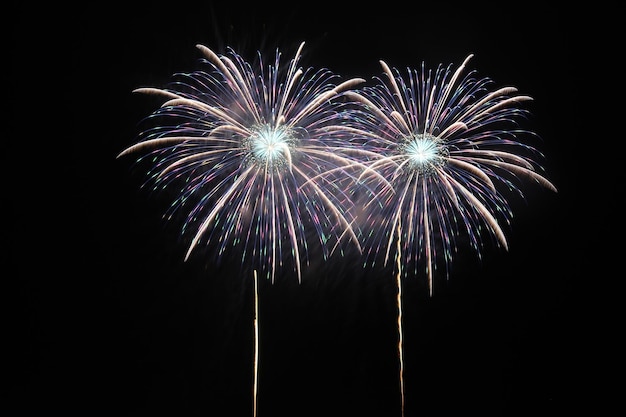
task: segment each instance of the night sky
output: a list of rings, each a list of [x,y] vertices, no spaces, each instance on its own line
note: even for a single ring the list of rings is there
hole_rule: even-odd
[[[593,202],[580,196],[580,117],[573,109],[580,98],[576,85],[580,72],[572,71],[579,45],[577,14],[521,3],[507,11],[469,4],[463,7],[370,5],[344,6],[309,2],[288,6],[172,2],[139,7],[95,5],[90,9],[53,9],[60,19],[48,18],[45,10],[16,14],[11,35],[18,46],[11,66],[15,75],[8,85],[23,101],[15,101],[15,140],[4,157],[5,163],[21,160],[8,177],[9,238],[6,282],[17,287],[5,290],[9,353],[4,395],[17,403],[25,415],[46,410],[84,416],[252,416],[254,288],[251,271],[242,270],[235,253],[218,264],[198,254],[186,263],[177,223],[161,219],[172,195],[151,193],[140,188],[144,172],[133,169],[133,157],[116,159],[117,154],[135,141],[140,120],[156,109],[160,102],[131,92],[140,86],[164,87],[174,72],[200,69],[198,42],[222,54],[229,45],[250,61],[260,49],[269,61],[278,47],[288,61],[300,42],[306,41],[301,65],[327,68],[343,76],[370,79],[381,74],[380,59],[397,68],[459,64],[472,52],[469,67],[501,86],[511,85],[534,98],[528,125],[540,135],[546,175],[560,191],[556,194],[528,182],[522,186],[526,199],[512,200],[513,222],[506,230],[509,252],[488,245],[480,261],[471,251],[459,253],[447,279],[441,275],[430,298],[421,277],[407,278],[403,286],[405,416],[447,416],[461,413],[489,416],[561,415],[597,404],[591,393],[598,381],[598,351],[609,340],[597,324],[601,293],[610,274],[593,261],[605,217],[588,217]],[[349,255],[305,268],[301,282],[287,272],[274,283],[259,282],[260,351],[258,417],[359,416],[401,417],[397,344],[395,271],[391,268],[363,268],[361,258]],[[36,40],[23,41],[31,27]]]

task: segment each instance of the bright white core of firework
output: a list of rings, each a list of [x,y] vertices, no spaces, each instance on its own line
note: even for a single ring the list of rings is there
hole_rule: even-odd
[[[402,148],[409,161],[409,167],[423,173],[426,173],[443,164],[447,155],[446,149],[440,138],[427,134],[416,134],[407,139]]]
[[[264,125],[254,129],[253,133],[247,140],[245,145],[250,153],[252,160],[259,164],[275,167],[291,166],[291,153],[295,145],[296,140],[291,129],[284,127],[275,127],[268,125]]]

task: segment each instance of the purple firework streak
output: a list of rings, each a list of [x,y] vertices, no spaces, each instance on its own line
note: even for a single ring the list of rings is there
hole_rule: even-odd
[[[458,239],[464,235],[480,257],[485,234],[494,238],[496,243],[507,250],[507,241],[499,221],[510,222],[512,215],[510,206],[498,186],[522,195],[520,185],[523,180],[531,180],[556,192],[555,186],[542,174],[542,167],[536,162],[541,155],[533,146],[523,142],[523,138],[537,135],[520,127],[520,122],[530,113],[519,105],[531,99],[528,95],[518,95],[515,87],[492,88],[493,80],[477,77],[476,71],[462,74],[471,55],[455,70],[439,65],[435,71],[426,70],[422,62],[421,70],[407,69],[406,78],[381,60],[384,78],[375,77],[377,83],[373,86],[365,86],[358,92],[347,92],[348,97],[362,105],[362,112],[354,126],[364,140],[364,147],[371,151],[369,167],[387,180],[377,191],[378,198],[369,203],[369,255],[384,254],[384,264],[389,263],[394,251],[403,266],[412,265],[416,274],[426,274],[431,296],[437,261],[442,256],[446,269],[459,245]]]
[[[352,132],[343,128],[346,102],[340,98],[347,90],[366,80],[355,78],[335,85],[339,76],[326,69],[303,69],[298,66],[304,44],[302,43],[285,71],[280,65],[281,54],[277,51],[274,64],[264,68],[262,57],[258,52],[258,66],[253,66],[229,48],[227,55],[218,55],[205,46],[197,45],[209,70],[175,74],[175,81],[166,88],[138,88],[137,92],[157,95],[164,98],[162,106],[148,117],[155,124],[141,132],[139,141],[122,152],[119,156],[140,152],[152,162],[147,183],[156,188],[177,187],[178,196],[173,203],[169,215],[182,210],[185,214],[183,234],[190,230],[192,235],[185,261],[201,242],[216,244],[218,258],[229,249],[243,253],[242,265],[249,259],[273,281],[280,268],[289,263],[300,281],[303,266],[307,261],[310,245],[317,244],[326,257],[346,242],[352,242],[360,252],[359,233],[350,210],[353,201],[351,184],[365,168],[357,157],[359,153],[350,143]]]

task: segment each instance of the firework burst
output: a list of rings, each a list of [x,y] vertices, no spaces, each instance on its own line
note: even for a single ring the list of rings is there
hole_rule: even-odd
[[[518,95],[515,87],[492,89],[493,81],[488,78],[478,78],[475,71],[462,74],[470,56],[455,70],[441,65],[434,71],[425,69],[423,62],[420,70],[408,69],[406,78],[381,60],[384,78],[375,77],[376,84],[347,94],[353,101],[361,104],[363,111],[355,128],[364,139],[363,147],[375,152],[369,155],[370,167],[387,180],[370,202],[368,255],[375,256],[383,253],[385,265],[396,251],[404,270],[427,275],[430,294],[433,290],[433,278],[439,259],[447,268],[463,237],[480,256],[486,234],[506,250],[507,242],[500,222],[510,222],[512,215],[510,207],[501,188],[521,194],[520,185],[522,180],[534,181],[554,191],[556,187],[543,176],[541,167],[536,161],[541,154],[533,147],[522,142],[522,138],[535,135],[519,127],[519,122],[529,115],[519,104],[532,99],[525,95]]]
[[[273,281],[278,270],[289,263],[301,280],[302,265],[307,262],[311,245],[316,244],[325,257],[351,241],[360,251],[358,231],[349,210],[353,200],[348,182],[354,181],[364,167],[355,156],[359,154],[350,144],[351,132],[342,128],[345,102],[341,100],[343,94],[364,80],[356,77],[336,85],[338,76],[328,70],[303,69],[298,65],[304,44],[302,43],[285,71],[280,64],[280,53],[276,51],[275,61],[265,69],[260,52],[254,67],[231,49],[224,55],[218,55],[203,45],[197,46],[204,56],[203,63],[209,70],[175,74],[175,80],[166,88],[139,88],[138,92],[158,95],[166,101],[146,119],[154,124],[142,131],[138,142],[124,150],[120,156],[138,152],[149,158],[151,166],[147,184],[156,189],[172,187],[178,194],[167,215],[183,211],[185,219],[182,231],[185,236],[189,230],[192,236],[185,260],[201,242],[214,245],[219,258],[230,248],[241,256],[242,265],[251,260],[251,266],[264,272]]]

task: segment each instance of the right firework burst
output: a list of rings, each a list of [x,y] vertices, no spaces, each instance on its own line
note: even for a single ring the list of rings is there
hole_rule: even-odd
[[[535,182],[556,192],[556,188],[544,175],[539,160],[544,157],[530,142],[537,134],[521,126],[530,112],[520,106],[533,98],[519,94],[515,87],[494,88],[492,79],[478,77],[476,71],[463,72],[472,54],[456,70],[439,65],[436,70],[418,69],[407,69],[406,77],[382,61],[383,77],[375,77],[376,84],[348,94],[361,108],[354,120],[370,156],[370,168],[385,179],[368,204],[369,256],[383,256],[385,265],[396,260],[399,269],[427,275],[429,292],[432,296],[434,275],[438,264],[447,269],[462,240],[474,249],[479,257],[487,237],[507,250],[507,242],[501,224],[510,222],[512,214],[507,197],[512,192],[522,195],[521,186],[525,181]]]

